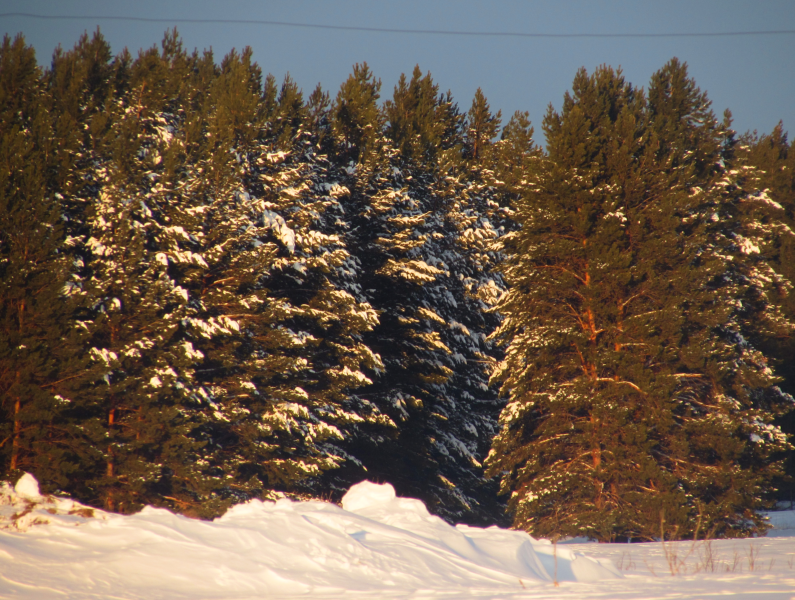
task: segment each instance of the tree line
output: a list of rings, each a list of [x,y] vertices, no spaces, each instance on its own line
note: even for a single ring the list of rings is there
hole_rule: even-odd
[[[94,506],[130,513],[148,504],[207,519],[248,498],[337,497],[362,478],[391,483],[450,522],[513,524],[538,536],[583,535],[605,540],[693,536],[694,528],[715,536],[747,535],[765,529],[759,510],[790,492],[793,371],[795,158],[781,124],[769,135],[735,134],[728,111],[720,122],[682,63],[674,58],[653,76],[647,90],[634,87],[611,66],[579,71],[559,113],[550,107],[543,123],[547,149],[536,147],[527,113],[518,112],[504,123],[479,89],[466,112],[420,67],[400,78],[390,98],[382,101],[382,85],[366,64],[357,64],[334,97],[319,86],[307,98],[289,76],[279,84],[253,61],[250,49],[229,52],[218,65],[212,52],[185,51],[176,30],[167,32],[160,47],[114,55],[98,30],[67,51],[57,48],[45,70],[20,34],[0,47],[0,455],[4,479],[32,471],[47,492],[63,492]]]

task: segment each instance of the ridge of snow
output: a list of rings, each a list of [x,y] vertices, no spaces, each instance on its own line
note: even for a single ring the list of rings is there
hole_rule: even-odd
[[[565,598],[592,600],[607,598],[699,598],[730,594],[745,600],[759,596],[789,598],[795,586],[793,537],[744,540],[713,540],[708,548],[718,569],[701,573],[693,542],[630,544],[553,544],[519,531],[451,525],[430,514],[420,500],[397,497],[392,485],[361,482],[350,489],[339,506],[322,501],[253,501],[235,506],[213,522],[200,521],[149,506],[136,515],[125,516],[92,509],[68,499],[41,495],[34,476],[24,475],[14,487],[7,483],[0,485],[0,597],[45,600],[68,597],[72,600],[248,600],[270,598],[423,600]],[[795,510],[770,514],[774,530],[784,535],[795,533]],[[665,571],[672,552],[691,560],[675,578]]]
[[[379,485],[366,481],[352,487],[343,500],[343,507],[320,501],[299,502],[283,499],[274,503],[255,500],[235,506],[213,522],[198,521],[151,506],[129,517],[86,508],[73,501],[40,496],[35,479],[27,474],[19,483],[19,491],[7,484],[0,489],[0,504],[27,508],[28,524],[12,533],[0,529],[0,596],[51,598],[177,599],[275,597],[302,595],[341,597],[348,591],[380,598],[415,590],[467,593],[473,589],[516,592],[527,586],[551,586],[554,575],[547,564],[552,545],[521,532],[450,525],[429,513],[420,500],[398,497],[390,484]],[[621,578],[620,572],[608,561],[597,561],[571,551],[558,552],[559,569],[572,581]]]

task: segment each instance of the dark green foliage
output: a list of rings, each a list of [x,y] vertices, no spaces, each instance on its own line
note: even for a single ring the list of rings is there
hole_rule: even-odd
[[[235,323],[235,328],[201,345],[206,361],[198,376],[207,384],[213,411],[202,437],[207,440],[208,472],[221,476],[225,495],[238,499],[260,496],[271,497],[274,492],[319,491],[306,481],[343,461],[335,444],[353,423],[368,421],[348,405],[349,391],[367,381],[360,369],[380,366],[380,361],[359,340],[377,319],[375,312],[346,292],[348,253],[333,228],[342,211],[327,182],[328,163],[314,155],[312,138],[303,128],[307,113],[300,93],[288,78],[277,95],[271,98],[272,82],[265,80],[266,114],[260,113],[256,87],[241,85],[254,67],[245,55],[228,57],[212,96],[213,105],[208,122],[211,140],[223,139],[227,114],[235,114],[254,136],[233,145],[235,152],[224,155],[220,150],[233,144],[221,142],[218,149],[192,168],[186,189],[206,209],[202,249],[208,264],[196,293],[211,319]],[[225,176],[214,176],[223,167]]]
[[[765,258],[776,272],[789,282],[795,281],[795,207],[795,155],[780,122],[770,134],[759,136],[755,134],[741,137],[737,150],[738,159],[752,186],[758,190],[756,206],[751,224],[766,229],[764,252]],[[795,335],[786,335],[767,340],[766,349],[772,357],[783,379],[781,386],[784,391],[795,395]],[[770,294],[771,301],[778,305],[782,313],[791,320],[795,320],[795,294],[790,286],[784,284]],[[790,453],[786,469],[787,479],[779,483],[780,490],[779,499],[792,502],[795,497],[795,461]],[[783,430],[790,435],[795,434],[795,411],[791,411],[780,420]]]
[[[393,99],[385,101],[384,108],[386,123],[385,134],[392,142],[394,147],[399,151],[402,161],[409,162],[413,160],[418,165],[431,165],[442,146],[442,141],[446,131],[445,113],[449,110],[449,106],[439,94],[439,85],[434,83],[429,73],[423,76],[418,64],[413,71],[411,80],[407,83],[405,74],[401,75],[400,79],[394,90]]]
[[[79,323],[90,334],[88,353],[95,363],[78,402],[85,421],[76,434],[94,453],[85,459],[79,485],[83,495],[108,509],[129,512],[145,504],[163,505],[202,515],[203,511],[191,506],[197,499],[210,500],[202,495],[204,484],[195,465],[201,445],[192,438],[192,431],[201,424],[201,393],[191,382],[197,358],[186,325],[195,314],[186,287],[191,275],[190,233],[197,229],[185,199],[174,193],[174,154],[181,151],[181,142],[173,137],[177,121],[172,112],[189,92],[187,80],[189,59],[172,34],[165,37],[162,54],[152,50],[142,53],[131,66],[129,97],[118,102],[109,147],[96,167],[102,186],[87,219],[87,274],[82,286],[90,311]]]
[[[369,158],[378,154],[378,148],[383,118],[377,104],[380,95],[381,81],[376,79],[366,63],[354,65],[352,75],[343,83],[331,108],[331,119],[332,129],[336,138],[339,155],[343,161],[364,162]]]
[[[651,539],[663,528],[667,537],[691,536],[696,522],[707,534],[731,536],[763,531],[758,511],[771,496],[789,446],[774,421],[791,428],[793,282],[793,155],[780,125],[770,135],[734,137],[728,113],[721,124],[680,61],[672,60],[653,76],[647,95],[609,67],[579,72],[559,114],[550,109],[544,122],[548,151],[535,148],[527,113],[516,112],[504,128],[479,88],[466,115],[419,66],[398,81],[391,98],[380,105],[381,83],[364,63],[356,66],[333,100],[318,86],[307,98],[288,75],[280,85],[255,63],[250,48],[228,53],[218,65],[212,52],[187,52],[174,29],[155,48],[114,56],[99,31],[82,37],[71,50],[56,49],[49,69],[42,70],[21,37],[3,40],[0,61],[0,458],[6,479],[31,470],[48,491],[60,490],[96,506],[127,513],[149,504],[208,519],[249,498],[336,497],[363,477],[388,482],[448,520],[486,525],[505,521],[498,483],[508,497],[515,525],[539,535],[587,535],[601,539]]]
[[[466,118],[465,127],[465,137],[464,156],[474,162],[481,162],[487,158],[491,143],[498,133],[501,122],[501,110],[492,115],[488,102],[481,89],[478,88]]]
[[[24,470],[38,472],[45,489],[64,486],[75,466],[71,459],[63,414],[73,395],[75,382],[85,365],[77,350],[77,336],[73,330],[74,298],[68,294],[71,261],[64,248],[66,229],[63,215],[67,209],[60,191],[71,174],[61,163],[63,157],[54,136],[52,115],[43,75],[37,65],[34,52],[19,35],[12,41],[6,35],[0,50],[0,397],[2,401],[2,456],[4,470],[14,476]]]
[[[522,230],[506,238],[508,293],[498,308],[507,317],[495,336],[506,344],[506,360],[494,376],[510,399],[489,463],[491,473],[503,473],[503,491],[510,492],[515,524],[541,535],[587,535],[601,540],[657,538],[664,514],[666,536],[691,536],[696,523],[713,535],[741,535],[765,526],[757,513],[778,469],[770,455],[786,447],[783,436],[769,424],[789,401],[779,393],[766,360],[750,340],[778,318],[768,303],[750,301],[758,284],[736,272],[752,270],[754,261],[735,249],[740,222],[730,218],[743,190],[718,163],[722,133],[683,66],[673,61],[653,78],[648,101],[611,68],[599,68],[592,76],[580,70],[559,114],[550,109],[544,123],[550,155],[516,207]]]
[[[451,176],[451,170],[461,159],[451,160],[451,153],[460,150],[461,133],[456,109],[448,97],[441,96],[431,78],[416,68],[409,84],[403,76],[385,110],[388,122],[385,132],[392,140],[374,140],[379,152],[372,152],[341,180],[346,192],[342,203],[350,230],[348,244],[358,265],[357,287],[379,314],[379,324],[362,338],[382,359],[384,367],[372,375],[373,383],[356,393],[390,418],[391,427],[357,431],[344,447],[365,469],[351,468],[336,477],[335,485],[344,487],[364,476],[394,483],[399,493],[423,499],[431,510],[451,520],[490,524],[502,510],[494,495],[494,488],[483,478],[481,463],[496,427],[495,418],[500,405],[486,382],[492,352],[484,337],[495,323],[482,312],[496,288],[487,273],[490,263],[482,264],[484,246],[498,235],[485,215],[477,212],[485,202],[463,177]],[[353,87],[353,76],[340,90],[340,98]],[[344,166],[347,155],[342,152],[336,159]]]

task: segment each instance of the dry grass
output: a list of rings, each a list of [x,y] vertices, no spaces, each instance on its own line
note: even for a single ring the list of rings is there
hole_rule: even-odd
[[[680,556],[678,552],[680,545],[665,541],[665,514],[663,509],[660,514],[660,540],[665,558],[672,576],[678,575],[684,569],[686,572],[686,564],[689,558],[693,555],[695,551],[702,522],[702,515],[700,510],[698,517],[692,543],[688,551],[684,556]],[[676,538],[678,533],[678,524],[673,531],[669,538]]]
[[[731,573],[772,571],[776,558],[764,561],[760,559],[762,545],[750,540],[743,553],[742,548],[735,546],[731,557],[723,557],[719,555],[712,539],[713,532],[709,532],[699,541],[702,521],[699,515],[692,541],[669,541],[677,537],[678,527],[666,531],[664,512],[661,512],[660,525],[660,547],[670,576],[691,575],[702,573]],[[615,562],[618,569],[622,571],[636,570],[638,566],[631,552],[624,551]],[[643,562],[648,572],[658,577],[657,569],[644,558]],[[795,556],[787,556],[787,563],[790,570],[795,569]]]

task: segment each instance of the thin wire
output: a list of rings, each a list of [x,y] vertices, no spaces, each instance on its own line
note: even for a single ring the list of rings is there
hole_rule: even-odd
[[[62,20],[83,20],[128,21],[152,23],[232,24],[261,25],[300,28],[383,33],[485,37],[548,38],[659,38],[704,37],[726,37],[795,34],[795,30],[734,31],[726,32],[676,33],[534,33],[487,31],[460,31],[369,27],[315,24],[251,19],[226,19],[176,18],[172,19],[147,17],[84,15],[80,16],[62,15],[43,15],[28,13],[17,12],[13,13],[0,13],[0,17],[21,17],[37,19]]]

